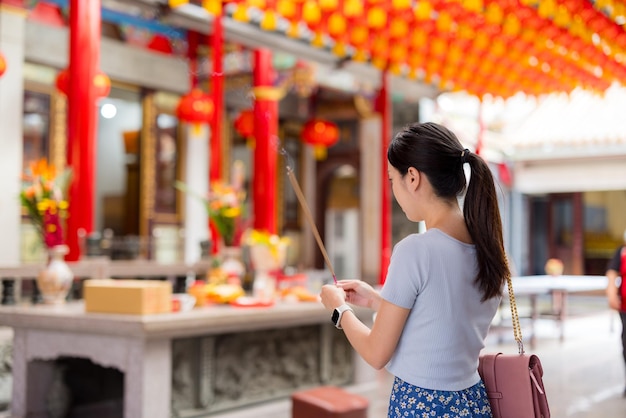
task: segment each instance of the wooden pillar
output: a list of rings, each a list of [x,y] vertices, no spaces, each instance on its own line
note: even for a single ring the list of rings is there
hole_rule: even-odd
[[[254,72],[253,77],[255,101],[254,106],[254,127],[255,137],[253,186],[254,204],[254,220],[253,225],[255,229],[263,230],[273,234],[277,232],[276,188],[277,170],[277,152],[278,140],[277,136],[278,124],[278,98],[272,85],[274,76],[271,51],[267,49],[256,49],[254,53]]]
[[[389,94],[389,75],[387,71],[383,71],[381,88],[377,100],[377,109],[381,116],[381,175],[381,226],[380,256],[381,258],[379,284],[384,284],[390,260],[392,248],[391,245],[391,224],[392,220],[391,207],[390,192],[387,169],[387,149],[390,142],[391,116],[391,104]]]
[[[70,0],[70,12],[69,79],[70,77],[68,100],[68,163],[74,172],[69,192],[69,211],[67,223],[67,242],[70,249],[67,260],[77,260],[80,256],[80,251],[77,232],[82,229],[88,234],[93,231],[95,186],[97,123],[96,104],[97,98],[94,80],[99,67],[100,55],[101,1],[97,0],[84,1],[80,0]]]

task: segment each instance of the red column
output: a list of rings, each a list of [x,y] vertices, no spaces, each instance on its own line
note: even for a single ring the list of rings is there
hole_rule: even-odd
[[[222,124],[224,108],[224,85],[223,62],[223,37],[222,14],[220,13],[215,16],[213,24],[213,34],[211,38],[213,67],[212,78],[212,89],[214,105],[214,114],[211,126],[209,182],[221,179],[221,152],[222,130]]]
[[[97,99],[94,83],[94,78],[99,68],[100,52],[101,4],[100,0],[70,0],[70,18],[69,73],[68,116],[68,133],[67,154],[68,164],[73,170],[73,178],[69,192],[69,213],[67,221],[67,242],[70,250],[67,260],[78,260],[80,253],[77,231],[83,228],[88,235],[93,231],[96,152],[97,113],[96,103]]]
[[[254,200],[254,220],[253,225],[255,229],[264,230],[270,233],[276,233],[277,223],[276,210],[277,141],[278,119],[278,99],[271,94],[274,76],[271,51],[266,49],[259,49],[254,51],[254,68],[253,81],[255,88],[254,117],[254,130],[256,141],[254,152],[253,196]]]
[[[387,151],[390,141],[391,119],[391,104],[388,91],[389,77],[387,71],[383,71],[382,76],[382,83],[377,100],[378,111],[381,115],[381,213],[380,272],[379,284],[384,284],[390,260],[392,248],[391,247],[391,208],[390,191],[388,182],[387,163]]]

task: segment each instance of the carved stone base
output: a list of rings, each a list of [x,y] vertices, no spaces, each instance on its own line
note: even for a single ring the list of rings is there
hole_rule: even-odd
[[[353,351],[344,335],[329,325],[313,325],[274,330],[260,331],[176,340],[173,343],[173,370],[172,403],[173,409],[182,414],[194,412],[212,412],[288,397],[296,390],[327,384],[344,385],[352,382],[354,371]]]

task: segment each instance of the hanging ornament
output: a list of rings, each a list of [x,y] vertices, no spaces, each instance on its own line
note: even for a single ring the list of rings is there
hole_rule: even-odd
[[[326,120],[320,119],[311,119],[304,125],[301,136],[303,142],[313,146],[316,159],[321,160],[325,159],[327,154],[327,148],[335,144],[339,138],[339,130],[336,124]]]
[[[199,89],[194,89],[181,98],[176,109],[176,115],[181,121],[192,124],[194,134],[197,136],[200,132],[201,124],[209,124],[212,119],[214,111],[214,104],[212,98],[201,90]]]
[[[100,98],[108,96],[110,91],[111,83],[109,78],[104,72],[98,71],[93,80],[93,86],[95,87],[96,97]],[[55,81],[55,85],[58,90],[67,96],[69,92],[70,75],[68,69],[65,69],[58,73]]]
[[[253,149],[255,145],[254,130],[254,113],[252,109],[247,109],[241,111],[237,117],[234,122],[234,127],[237,133],[241,136],[246,139],[247,146]]]

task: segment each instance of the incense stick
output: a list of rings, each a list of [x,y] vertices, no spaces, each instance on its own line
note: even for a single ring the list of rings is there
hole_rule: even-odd
[[[297,198],[301,205],[306,218],[311,227],[319,248],[332,275],[335,285],[337,282],[336,276],[328,255],[320,236],[316,225],[304,196],[291,167],[287,166],[287,174],[290,182],[296,194]]]

